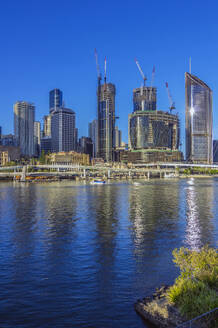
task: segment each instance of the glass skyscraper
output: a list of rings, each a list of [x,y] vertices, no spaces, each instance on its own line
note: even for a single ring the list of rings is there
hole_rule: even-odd
[[[14,108],[14,132],[16,141],[16,145],[20,147],[21,152],[22,156],[29,157],[34,156],[35,154],[34,143],[34,132],[35,110],[35,106],[31,103],[26,102],[22,101],[19,101],[15,103]]]
[[[195,76],[189,73],[185,73],[185,87],[186,109],[186,160],[190,162],[197,163],[206,163],[211,164],[213,160],[212,143],[212,91],[205,83]]]
[[[66,108],[61,107],[54,111],[53,112],[51,116],[51,127],[52,147],[52,151],[57,152],[65,151],[68,152],[68,151],[75,150],[76,146],[76,140],[75,117],[75,113],[73,110]]]
[[[57,109],[58,107],[62,107],[63,103],[63,94],[61,90],[57,89],[54,89],[49,92],[49,109],[51,113],[52,111]]]

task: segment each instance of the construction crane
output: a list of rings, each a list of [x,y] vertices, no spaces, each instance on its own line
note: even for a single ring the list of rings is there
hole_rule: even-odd
[[[147,78],[146,77],[143,72],[141,67],[138,61],[137,60],[136,58],[135,60],[136,64],[142,77],[144,82],[144,86],[145,86]]]
[[[166,88],[168,93],[168,97],[170,105],[169,110],[170,108],[170,113],[172,113],[172,109],[173,111],[176,107],[175,106],[175,102],[173,102],[172,97],[170,93],[169,86],[168,88],[168,84],[166,81]]]
[[[98,55],[96,50],[95,48],[95,53],[96,65],[97,71],[98,81],[98,85],[100,85],[101,77],[101,76],[98,60]]]
[[[107,62],[106,61],[106,57],[105,55],[104,69],[104,82],[106,85],[106,68]]]
[[[155,72],[155,66],[153,66],[152,75],[151,84],[151,88],[152,88],[154,84]]]
[[[155,72],[155,66],[153,66],[152,74],[151,83],[150,89],[149,100],[152,101],[152,88],[154,84]]]

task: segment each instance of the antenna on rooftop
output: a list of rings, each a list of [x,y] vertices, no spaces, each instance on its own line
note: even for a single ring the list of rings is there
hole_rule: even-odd
[[[191,75],[191,57],[189,57],[189,72]]]

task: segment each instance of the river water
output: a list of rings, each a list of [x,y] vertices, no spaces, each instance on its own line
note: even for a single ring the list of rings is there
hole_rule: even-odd
[[[172,284],[179,271],[172,262],[172,249],[184,246],[195,249],[203,245],[218,246],[218,205],[217,201],[218,189],[218,178],[197,178],[195,179],[176,179],[143,181],[138,185],[132,183],[120,182],[97,186],[73,182],[32,183],[0,183],[0,328],[24,328],[28,327],[51,328],[61,327],[90,328],[131,328],[150,327],[134,312],[134,302],[138,299],[150,294],[154,289],[162,284]]]

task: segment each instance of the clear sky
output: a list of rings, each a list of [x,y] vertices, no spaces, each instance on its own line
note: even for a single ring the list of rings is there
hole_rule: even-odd
[[[76,113],[76,123],[79,130],[79,136],[88,134],[88,123],[96,117],[96,95],[97,77],[94,54],[94,47],[98,51],[100,66],[103,74],[104,57],[107,56],[107,62],[108,80],[116,85],[116,115],[120,117],[117,123],[123,134],[124,141],[128,141],[128,114],[132,112],[132,89],[141,86],[143,82],[134,61],[136,56],[148,78],[147,84],[150,85],[153,64],[156,68],[155,83],[157,89],[158,109],[167,110],[169,106],[165,83],[167,81],[181,121],[182,144],[184,148],[185,99],[184,74],[188,69],[188,59],[192,56],[192,72],[209,85],[213,89],[214,138],[218,138],[218,116],[216,112],[218,101],[218,0],[136,0],[112,0],[108,1],[90,0],[77,1],[71,0],[9,0],[1,1],[0,16],[0,39],[1,43],[0,58],[0,109],[1,117],[0,124],[3,129],[3,134],[13,133],[13,104],[19,100],[33,102],[36,107],[36,119],[42,121],[43,116],[48,113],[48,92],[54,88],[60,88],[63,92],[66,106],[73,109]]]

